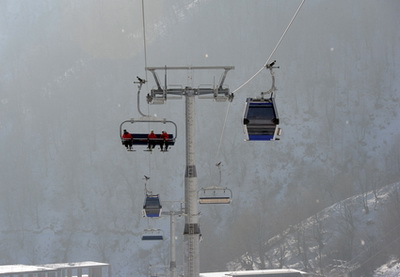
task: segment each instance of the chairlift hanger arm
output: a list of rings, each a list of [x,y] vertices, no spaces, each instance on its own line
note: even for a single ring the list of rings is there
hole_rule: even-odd
[[[277,68],[281,68],[279,66],[275,66],[276,60],[275,60],[271,63],[266,65],[266,69],[269,69],[271,76],[272,80],[272,84],[270,89],[266,92],[262,92],[261,94],[263,98],[264,94],[270,94],[272,98],[272,94],[277,90],[275,86],[275,78],[273,69]]]
[[[138,82],[133,82],[135,83],[139,83],[138,87],[137,100],[137,108],[139,113],[143,116],[149,116],[145,114],[141,111],[140,106],[140,94],[142,86],[142,85],[146,83],[146,80],[142,79],[137,76]]]

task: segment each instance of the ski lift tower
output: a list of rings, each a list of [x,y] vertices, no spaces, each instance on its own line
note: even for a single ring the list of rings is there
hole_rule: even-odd
[[[179,210],[174,210],[170,209],[169,211],[164,211],[163,210],[162,215],[169,215],[170,219],[170,258],[169,273],[169,277],[178,277],[176,258],[176,243],[175,239],[176,235],[175,229],[176,225],[176,216],[180,217],[185,214],[182,206],[183,202],[174,201],[172,202],[177,202],[181,204],[181,206]]]
[[[156,88],[152,89],[147,96],[147,102],[150,104],[163,104],[167,99],[167,95],[185,96],[186,130],[186,158],[185,181],[185,225],[184,230],[185,252],[185,277],[199,277],[199,268],[200,264],[199,253],[199,246],[200,234],[198,204],[198,192],[197,175],[195,159],[195,97],[214,99],[216,101],[220,102],[228,100],[233,101],[233,95],[228,88],[224,87],[224,83],[227,73],[235,67],[231,66],[214,66],[208,67],[204,66],[180,67],[166,67],[146,67],[147,71],[151,72],[155,80]],[[203,85],[196,88],[188,86],[184,87],[168,87],[167,78],[167,71],[184,70],[188,71],[207,70],[222,70],[221,77],[218,84],[205,86]],[[164,87],[162,87],[156,71],[165,71]]]

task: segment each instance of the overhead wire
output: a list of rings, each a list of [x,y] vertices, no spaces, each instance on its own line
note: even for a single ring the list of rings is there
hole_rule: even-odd
[[[266,67],[280,45],[283,39],[293,23],[297,16],[301,8],[305,2],[305,0],[302,0],[294,14],[291,19],[288,25],[281,36],[276,45],[264,64],[257,72],[241,85],[232,92],[232,94],[240,90],[251,81]],[[145,15],[144,0],[142,0],[142,14],[143,36],[144,56],[145,62],[145,68],[147,68],[147,51],[146,38],[145,19]],[[229,102],[226,113],[218,146],[216,156],[218,157],[222,143],[227,120],[231,104]],[[147,81],[147,70],[145,70],[146,79]]]
[[[294,21],[298,14],[305,1],[306,0],[302,0],[302,1],[298,7],[288,25],[284,31],[282,35],[278,41],[275,47],[266,61],[262,67],[250,78],[232,92],[233,93],[235,93],[236,92],[242,88],[255,78],[268,64],[274,54],[280,45],[283,39]]]
[[[142,3],[142,22],[143,38],[144,56],[145,73],[145,77],[146,87],[148,78],[146,67],[147,69],[147,47],[146,40],[145,15],[145,11],[144,0],[142,0],[141,5]],[[148,174],[151,176],[151,166],[152,164],[151,159],[149,154],[148,162],[148,166],[149,170]],[[147,107],[147,114],[150,114],[149,104]],[[149,128],[149,125],[148,126]]]
[[[146,67],[147,69],[147,47],[146,40],[145,16],[145,11],[144,0],[142,0],[142,19],[143,37],[144,57],[145,72],[145,76],[146,88],[148,85],[148,77]],[[149,114],[149,105],[147,110],[147,114]]]
[[[230,108],[232,102],[229,102],[225,116],[224,122],[222,128],[221,135],[219,141],[218,147],[217,149],[216,156],[215,160],[217,160],[218,156],[219,156],[220,150],[222,143],[224,133],[226,125],[229,112]]]
[[[238,91],[246,85],[251,81],[266,67],[280,45],[283,39],[291,26],[296,18],[305,1],[306,0],[302,0],[283,33],[277,43],[275,47],[262,67],[251,77],[241,85],[233,91],[232,90],[232,94],[233,94]],[[222,143],[226,124],[231,104],[231,102],[230,102],[227,109],[224,122],[222,129],[216,156],[217,159],[218,157]]]
[[[144,0],[142,0],[142,20],[143,36],[144,56],[145,62],[144,60],[145,66],[145,75],[146,79],[145,79],[147,82],[147,69],[146,71],[147,65],[147,52],[146,37],[145,20],[145,15]]]

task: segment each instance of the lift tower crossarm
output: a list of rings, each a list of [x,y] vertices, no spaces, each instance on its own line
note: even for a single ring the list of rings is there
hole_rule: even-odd
[[[229,71],[234,69],[234,66],[180,66],[170,67],[166,66],[164,67],[146,67],[146,71],[147,70],[151,72],[154,78],[157,88],[151,90],[151,93],[147,97],[148,103],[157,104],[161,104],[165,102],[168,94],[172,95],[185,96],[189,94],[202,96],[211,94],[216,101],[223,101],[227,100],[232,101],[233,97],[233,94],[229,93],[229,88],[223,88],[224,82]],[[224,71],[218,85],[215,87],[205,87],[193,88],[189,87],[181,88],[168,88],[166,77],[165,73],[165,86],[166,87],[162,88],[161,83],[158,76],[156,72],[158,70],[163,70],[166,72],[169,70],[224,70]]]

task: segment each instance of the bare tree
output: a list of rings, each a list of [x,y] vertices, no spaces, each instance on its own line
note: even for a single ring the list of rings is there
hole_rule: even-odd
[[[384,237],[385,239],[384,243],[385,243],[388,252],[395,255],[400,256],[400,235],[399,237],[400,229],[400,191],[397,187],[391,194],[384,211],[382,218],[382,230],[385,235]]]
[[[309,249],[307,245],[307,241],[306,230],[302,223],[300,223],[295,227],[296,229],[295,233],[296,237],[296,246],[298,253],[298,255],[300,258],[305,270],[307,270],[311,267],[309,261],[308,255]]]
[[[348,260],[351,260],[355,235],[355,226],[354,221],[353,212],[350,205],[345,203],[344,203],[342,207],[341,216],[341,222],[338,224],[340,233],[341,233],[342,242],[341,246],[341,256]]]
[[[283,243],[277,248],[276,253],[276,255],[278,264],[278,268],[283,268],[285,264],[285,257],[288,250],[286,247],[287,246]]]
[[[318,247],[318,256],[317,254],[318,261],[319,273],[323,275],[323,270],[322,253],[325,245],[324,241],[325,235],[325,231],[323,225],[323,223],[318,213],[313,217],[312,234],[312,236],[313,240],[317,243]]]

